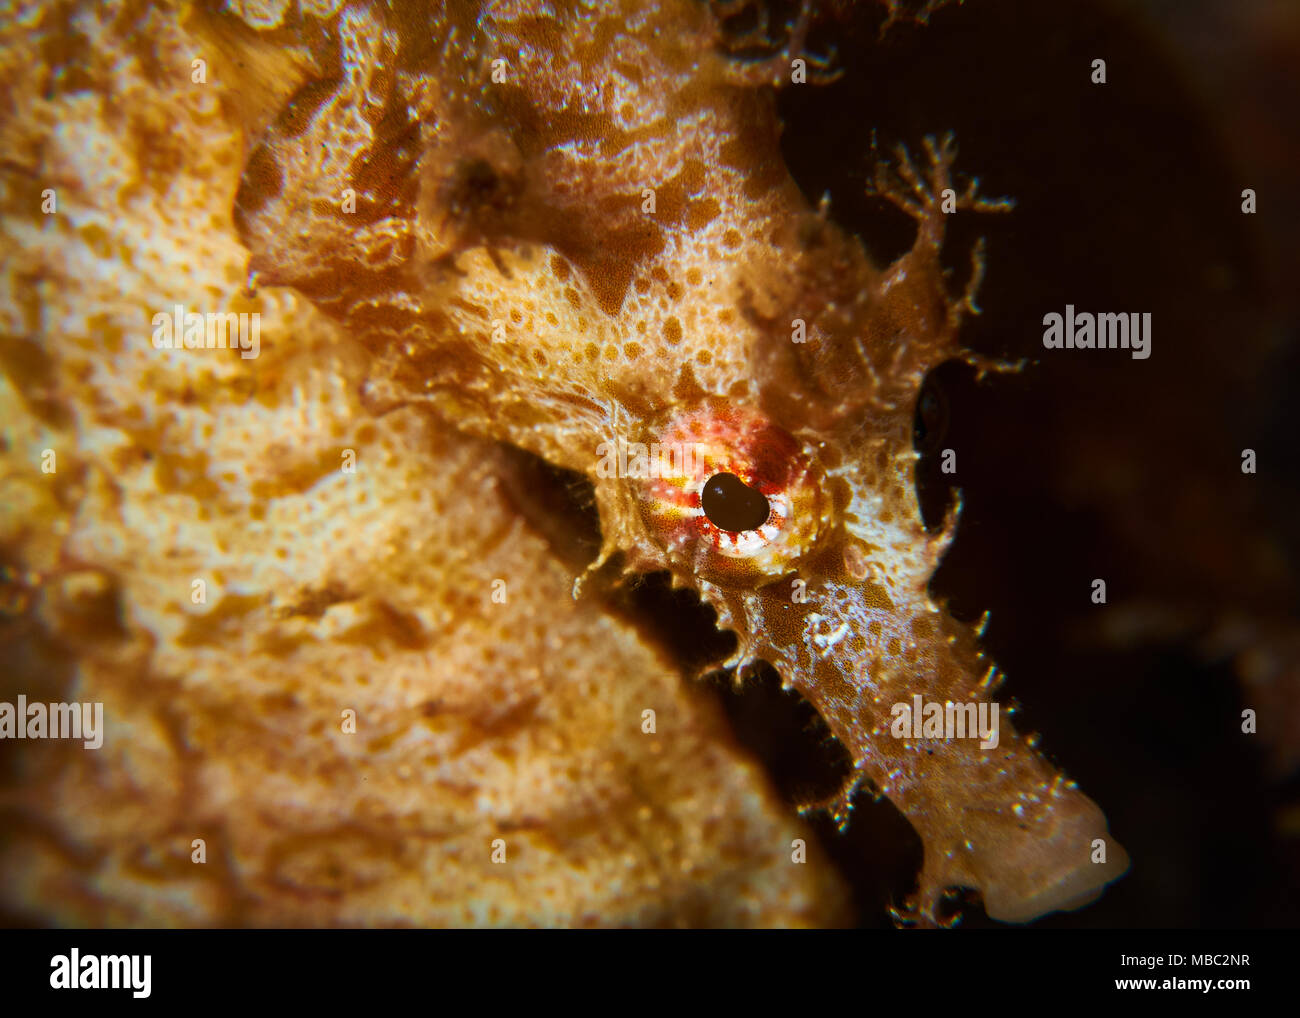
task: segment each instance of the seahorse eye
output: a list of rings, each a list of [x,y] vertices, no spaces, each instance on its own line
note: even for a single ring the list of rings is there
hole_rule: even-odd
[[[771,511],[768,500],[760,491],[747,485],[732,473],[719,473],[710,478],[704,485],[701,496],[701,506],[707,518],[720,529],[735,533],[757,529],[767,522]]]
[[[714,402],[674,417],[659,434],[654,449],[671,450],[682,470],[663,471],[642,490],[642,514],[675,566],[723,584],[762,584],[786,575],[816,544],[831,511],[823,474],[799,441],[757,409]]]

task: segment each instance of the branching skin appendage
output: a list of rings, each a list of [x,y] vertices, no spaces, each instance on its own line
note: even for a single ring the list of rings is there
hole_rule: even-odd
[[[430,18],[402,19],[380,3],[351,4],[324,28],[339,50],[331,88],[272,129],[249,162],[236,217],[262,281],[294,286],[349,326],[373,356],[365,397],[375,411],[417,402],[465,431],[510,443],[593,480],[604,544],[579,589],[596,590],[616,563],[626,575],[665,570],[711,605],[740,642],[733,666],[764,658],[815,707],[854,759],[851,780],[827,807],[843,824],[860,783],[893,801],[925,844],[917,892],[895,911],[899,922],[937,924],[946,888],[976,889],[992,918],[1015,923],[1088,902],[1128,867],[1100,809],[1008,724],[1009,708],[992,714],[998,674],[972,631],[930,598],[928,584],[957,527],[956,509],[937,533],[924,528],[915,490],[912,420],[925,373],[944,361],[963,357],[984,371],[1014,369],[963,351],[956,333],[972,312],[985,260],[977,247],[965,286],[953,287],[941,262],[946,217],[1007,209],[953,178],[954,139],[926,139],[920,163],[899,147],[866,185],[907,212],[918,225],[912,249],[884,270],[799,192],[777,157],[778,128],[769,93],[719,45],[717,14],[705,4],[609,2],[560,16],[515,5],[435,4]],[[996,739],[900,726],[896,708],[917,699],[997,720]],[[600,450],[621,444],[698,451],[662,477],[635,463],[611,471]],[[366,214],[353,221],[327,203],[352,188]],[[804,44],[803,16],[790,33],[791,52]]]

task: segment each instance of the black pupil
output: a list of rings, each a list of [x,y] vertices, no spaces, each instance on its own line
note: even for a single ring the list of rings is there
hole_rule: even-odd
[[[748,486],[732,473],[720,473],[710,478],[704,486],[701,496],[701,504],[706,517],[718,528],[732,533],[757,529],[767,522],[770,512],[768,500],[760,491]]]

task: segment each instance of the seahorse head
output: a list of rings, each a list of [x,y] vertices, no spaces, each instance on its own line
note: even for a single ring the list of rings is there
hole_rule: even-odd
[[[910,914],[931,918],[945,887],[978,888],[992,916],[1017,921],[1081,902],[1128,865],[1098,809],[1007,724],[991,746],[963,737],[933,740],[893,724],[895,706],[922,700],[995,707],[996,677],[973,632],[932,599],[927,585],[956,527],[955,511],[936,533],[926,528],[916,500],[911,422],[926,371],[963,353],[956,338],[984,264],[977,249],[965,293],[952,295],[940,255],[947,215],[998,208],[952,178],[953,141],[925,140],[926,164],[916,165],[901,146],[867,185],[917,221],[913,250],[883,269],[823,209],[811,210],[777,155],[777,115],[751,72],[715,49],[718,33],[708,6],[684,1],[558,5],[536,16],[523,5],[436,5],[430,23],[406,20],[385,4],[358,1],[331,22],[334,76],[303,88],[252,154],[236,204],[241,234],[264,281],[291,285],[350,328],[370,354],[367,406],[421,402],[465,431],[514,445],[593,480],[604,546],[587,579],[616,558],[628,574],[665,569],[717,611],[719,625],[738,635],[737,664],[761,656],[814,705],[853,758],[853,775],[833,809],[845,818],[859,782],[892,800],[921,834],[926,858]],[[600,470],[592,448],[601,441],[635,446],[647,462]]]

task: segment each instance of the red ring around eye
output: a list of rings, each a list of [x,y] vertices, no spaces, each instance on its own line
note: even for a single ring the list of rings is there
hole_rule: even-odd
[[[644,516],[671,559],[715,580],[751,581],[784,576],[813,544],[822,528],[825,502],[819,476],[798,441],[759,411],[747,407],[707,406],[675,417],[659,436],[660,460],[675,467],[648,481],[643,506]],[[769,510],[763,524],[737,531],[720,528],[704,511],[702,495],[709,480],[728,473],[764,497]]]

